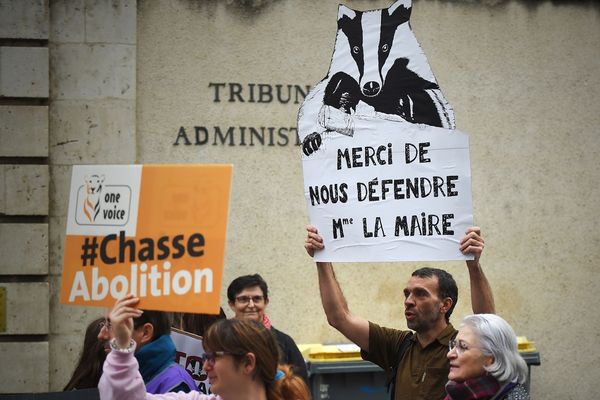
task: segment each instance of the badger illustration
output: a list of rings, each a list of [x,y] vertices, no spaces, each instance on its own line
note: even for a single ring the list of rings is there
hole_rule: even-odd
[[[327,132],[336,132],[348,135],[353,135],[353,118],[366,114],[389,119],[401,119],[407,122],[423,124],[451,129],[455,129],[454,112],[440,90],[429,64],[410,27],[412,0],[397,0],[389,8],[360,12],[340,4],[338,14],[338,28],[334,50],[329,71],[326,77],[310,91],[300,109],[298,120],[298,130],[304,154],[309,155],[318,149],[321,144],[321,136]]]

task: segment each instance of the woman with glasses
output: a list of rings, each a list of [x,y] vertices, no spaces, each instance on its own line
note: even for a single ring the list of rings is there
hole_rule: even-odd
[[[505,320],[495,314],[479,314],[466,316],[455,339],[450,341],[447,357],[450,362],[449,380],[446,386],[446,400],[469,400],[473,399],[492,400],[506,399],[511,400],[528,400],[529,397],[523,385],[527,378],[527,365],[518,352],[517,339],[513,330]]]
[[[271,333],[260,324],[253,321],[239,320],[221,320],[212,325],[206,333],[203,342],[206,352],[203,362],[203,369],[207,373],[213,395],[204,395],[198,392],[183,392],[160,395],[147,394],[134,357],[135,343],[132,339],[133,319],[141,315],[142,311],[136,308],[139,299],[129,295],[116,302],[110,314],[110,319],[114,338],[111,342],[112,349],[104,365],[104,371],[99,386],[101,399],[128,400],[151,399],[230,400],[309,400],[308,389],[301,378],[295,375],[287,368],[278,366],[277,345]]]
[[[272,326],[271,321],[266,313],[266,309],[269,303],[269,296],[267,282],[258,274],[240,276],[233,280],[227,288],[228,303],[232,311],[235,313],[234,318],[239,319],[253,320],[263,324],[269,330],[274,334],[280,349],[280,363],[292,365],[295,373],[299,375],[308,383],[308,373],[304,359],[293,339],[288,335]]]

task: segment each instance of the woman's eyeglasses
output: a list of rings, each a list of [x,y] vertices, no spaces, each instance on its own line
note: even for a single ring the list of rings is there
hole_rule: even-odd
[[[261,295],[257,295],[253,296],[242,295],[235,298],[236,302],[243,305],[248,304],[251,299],[254,304],[261,304],[263,303],[265,298]]]
[[[99,325],[99,330],[106,328],[107,331],[111,331],[112,327],[111,321],[109,319],[105,319],[104,321],[99,322],[98,327]]]
[[[201,360],[202,364],[206,363],[207,361],[210,366],[214,366],[215,362],[217,358],[226,355],[240,356],[244,354],[242,354],[223,351],[216,351],[212,352],[208,352],[204,353],[201,357]]]
[[[469,346],[468,344],[461,340],[450,340],[449,343],[449,351],[451,351],[456,348],[456,353],[459,355],[463,354],[466,351],[472,348],[477,348],[474,346]]]

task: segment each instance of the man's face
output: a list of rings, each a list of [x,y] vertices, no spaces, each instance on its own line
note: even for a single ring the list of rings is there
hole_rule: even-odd
[[[431,329],[444,318],[444,313],[440,311],[443,304],[441,300],[438,296],[439,285],[437,276],[421,278],[413,275],[408,282],[404,291],[405,299],[404,303],[405,307],[405,314],[408,328],[413,330],[418,333],[421,332],[426,332]]]
[[[253,287],[244,289],[236,295],[234,301],[229,303],[230,307],[235,314],[235,319],[248,319],[262,322],[263,320],[265,309],[268,304],[268,299],[265,299],[263,292],[259,286],[255,286]]]

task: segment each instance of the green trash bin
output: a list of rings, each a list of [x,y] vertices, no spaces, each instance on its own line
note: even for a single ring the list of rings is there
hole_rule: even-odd
[[[532,399],[530,388],[531,384],[531,366],[537,366],[541,365],[539,352],[522,352],[521,355],[526,362],[528,367],[528,375],[526,383],[526,388]]]
[[[307,362],[312,400],[386,400],[390,397],[387,392],[387,377],[385,372],[378,366],[369,361],[311,361]],[[540,356],[538,352],[525,352],[521,354],[527,364],[529,373],[526,385],[527,390],[530,394],[531,378],[531,366],[540,365]]]
[[[388,399],[386,384],[386,374],[380,367],[370,362],[369,361],[335,361],[331,362],[323,361],[307,363],[312,400],[351,400],[355,399],[376,400],[384,400]]]

